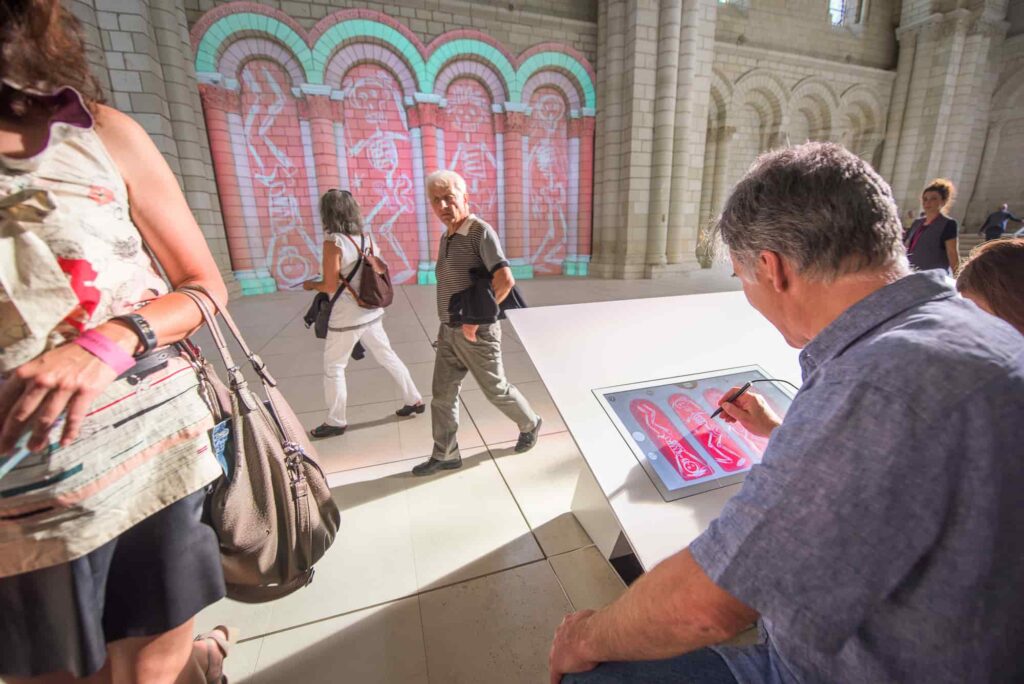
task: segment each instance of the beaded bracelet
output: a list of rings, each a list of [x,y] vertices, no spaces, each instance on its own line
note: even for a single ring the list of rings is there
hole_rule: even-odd
[[[87,330],[72,341],[98,358],[112,368],[119,376],[135,365],[136,361],[132,356],[103,334],[95,330]]]

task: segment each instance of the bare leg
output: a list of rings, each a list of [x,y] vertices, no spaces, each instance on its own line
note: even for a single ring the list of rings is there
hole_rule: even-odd
[[[128,638],[108,644],[109,663],[111,667],[113,684],[206,684],[205,676],[193,659],[193,637],[194,621],[190,619],[179,627],[154,637]]]

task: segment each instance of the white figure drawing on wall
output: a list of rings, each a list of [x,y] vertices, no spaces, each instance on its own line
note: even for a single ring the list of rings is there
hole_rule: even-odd
[[[271,91],[269,104],[261,83],[254,73],[255,69],[244,69],[243,75],[247,88],[255,96],[244,117],[244,136],[254,178],[266,191],[268,217],[270,228],[270,239],[266,247],[265,263],[274,278],[289,288],[313,276],[319,269],[319,246],[304,225],[298,202],[296,183],[297,167],[284,151],[276,145],[272,137],[277,120],[287,103],[285,93],[272,72],[266,66],[259,69],[267,88]],[[306,246],[307,250],[304,254],[296,241]]]
[[[407,120],[400,93],[393,86],[381,79],[372,77],[363,77],[353,80],[344,90],[345,111],[363,120],[364,126],[356,126],[346,117],[346,135],[356,136],[373,126],[373,132],[366,138],[346,141],[348,157],[353,158],[365,153],[371,168],[385,177],[372,181],[372,195],[363,186],[368,170],[364,165],[350,164],[349,168],[356,169],[350,178],[351,189],[364,207],[373,205],[364,216],[364,229],[386,243],[397,260],[389,259],[394,281],[400,283],[415,276],[416,267],[410,261],[403,246],[394,231],[395,224],[404,215],[413,215],[415,209],[413,184],[408,174],[401,167],[398,142],[407,143],[410,139]],[[382,130],[389,125],[389,114],[395,114],[404,132]]]
[[[487,124],[491,116],[489,100],[481,87],[470,80],[453,83],[447,93],[447,116],[451,131],[460,137],[448,167],[462,175],[467,184],[471,211],[489,221],[496,221],[497,216],[496,195],[494,185],[488,182],[488,176],[496,175],[497,161],[486,140],[481,140],[477,135]],[[497,225],[496,229],[500,237],[504,235],[504,226]]]
[[[560,266],[563,251],[567,244],[568,224],[566,217],[568,168],[563,141],[559,141],[557,135],[564,126],[566,107],[562,97],[546,91],[538,96],[533,105],[533,138],[535,143],[530,149],[527,165],[530,171],[532,200],[531,219],[541,221],[546,229],[544,236],[530,261],[535,265],[544,264]],[[539,174],[543,183],[539,184],[534,180]]]

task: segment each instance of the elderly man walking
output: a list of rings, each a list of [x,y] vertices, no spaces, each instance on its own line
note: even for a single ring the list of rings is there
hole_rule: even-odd
[[[502,361],[500,322],[471,326],[450,323],[449,306],[452,296],[468,289],[473,285],[472,270],[491,274],[495,300],[499,303],[512,291],[514,279],[495,232],[487,223],[470,213],[465,180],[455,172],[443,170],[430,174],[426,181],[428,197],[434,212],[448,229],[440,241],[436,266],[438,314],[440,321],[432,386],[431,414],[434,443],[431,458],[413,468],[412,473],[419,476],[461,467],[462,461],[457,440],[460,385],[467,372],[472,373],[488,400],[517,425],[520,434],[514,451],[523,452],[533,447],[538,439],[541,420],[518,390],[506,380]]]
[[[729,418],[770,439],[764,457],[710,527],[687,548],[653,568],[609,607],[568,615],[557,631],[550,657],[551,683],[665,682],[780,683],[798,682],[943,683],[1024,681],[1024,536],[1023,488],[1024,339],[1015,329],[959,297],[941,271],[910,272],[901,240],[901,226],[890,188],[867,163],[835,144],[811,143],[762,155],[729,197],[718,225],[749,302],[800,352],[803,385],[780,425],[756,395],[722,405]],[[768,640],[759,645],[707,648],[737,634],[761,616]]]
[[[999,210],[991,213],[986,218],[978,232],[980,234],[984,233],[985,241],[990,241],[998,239],[1003,236],[1008,221],[1022,222],[1022,219],[1015,216],[1008,210],[1008,205],[1004,203]]]

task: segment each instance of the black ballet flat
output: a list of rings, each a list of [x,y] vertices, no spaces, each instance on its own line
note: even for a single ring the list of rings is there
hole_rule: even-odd
[[[425,410],[425,404],[421,404],[414,405],[405,405],[395,412],[397,416],[406,417],[415,414],[422,414]]]

